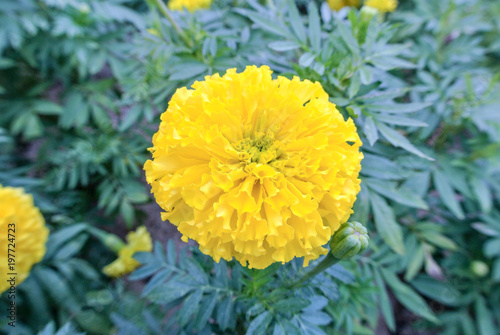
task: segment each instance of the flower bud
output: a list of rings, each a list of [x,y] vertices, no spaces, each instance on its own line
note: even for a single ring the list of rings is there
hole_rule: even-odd
[[[93,227],[89,227],[88,230],[91,234],[98,238],[101,242],[102,243],[113,252],[118,253],[125,245],[125,243],[119,237],[115,235],[101,230]]]
[[[380,14],[380,11],[376,8],[367,6],[363,6],[360,11],[361,16],[360,17],[361,21],[367,23],[365,24],[369,24],[373,17]]]
[[[369,245],[369,237],[366,229],[360,222],[347,222],[342,224],[338,231],[334,235],[330,243],[331,254],[338,259],[348,259],[366,250]]]
[[[487,275],[489,272],[489,268],[487,264],[481,261],[479,261],[475,260],[477,261],[472,261],[470,266],[473,273],[479,277],[483,277]]]
[[[85,3],[84,3],[80,5],[78,9],[79,9],[79,10],[82,14],[86,14],[90,13],[91,9],[89,5]]]

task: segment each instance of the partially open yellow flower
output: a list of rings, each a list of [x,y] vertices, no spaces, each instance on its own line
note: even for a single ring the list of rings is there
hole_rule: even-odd
[[[360,0],[327,0],[329,6],[332,10],[336,10],[337,11],[345,7],[359,7],[360,5]]]
[[[103,273],[110,277],[119,277],[129,273],[136,269],[141,264],[132,257],[137,252],[147,252],[152,250],[152,244],[151,237],[147,230],[143,225],[134,232],[130,232],[127,236],[127,244],[118,251],[118,259],[103,268]]]
[[[27,278],[33,265],[41,261],[46,251],[45,243],[48,237],[49,231],[45,224],[44,219],[40,211],[34,204],[32,195],[26,194],[22,188],[3,187],[0,185],[0,293],[9,289],[11,285],[8,281],[11,277],[15,277],[15,285],[19,284]],[[14,272],[17,275],[9,275]]]
[[[366,0],[364,4],[366,6],[378,9],[379,11],[383,13],[387,12],[391,12],[395,11],[398,5],[398,1],[396,0]]]
[[[192,12],[201,9],[205,9],[209,8],[212,2],[212,0],[170,0],[168,3],[168,8],[172,10],[177,10],[182,11],[185,7],[188,11]]]
[[[359,150],[361,143],[352,119],[345,121],[319,83],[281,77],[272,80],[272,71],[267,67],[249,66],[241,74],[230,68],[222,78],[217,74],[195,83],[192,90],[181,88],[174,94],[166,112],[162,114],[160,128],[153,138],[153,159],[145,163],[146,176],[158,203],[165,211],[161,217],[178,226],[185,242],[189,238],[198,242],[202,252],[211,256],[217,261],[235,259],[251,268],[264,268],[275,262],[286,262],[296,257],[304,257],[305,264],[328,251],[323,247],[329,240],[334,231],[350,217],[352,206],[360,189],[358,177],[362,155]]]

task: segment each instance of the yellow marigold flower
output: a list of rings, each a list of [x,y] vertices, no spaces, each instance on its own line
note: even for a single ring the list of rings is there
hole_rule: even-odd
[[[360,189],[358,177],[362,155],[359,150],[361,143],[352,119],[345,121],[319,83],[315,83],[295,77],[291,80],[283,77],[272,79],[272,71],[267,67],[248,66],[241,74],[230,68],[223,77],[216,74],[192,85],[193,89],[181,88],[173,95],[166,112],[162,114],[160,128],[153,138],[153,159],[145,163],[146,178],[158,203],[165,211],[161,217],[177,225],[185,242],[189,238],[197,241],[202,252],[211,256],[218,262],[221,258],[230,261],[233,257],[245,266],[262,269],[275,262],[287,262],[296,257],[304,257],[305,264],[328,251],[323,247],[342,223],[346,222],[352,212],[351,208]]]
[[[45,224],[44,219],[40,211],[34,204],[32,195],[26,194],[22,188],[2,187],[0,184],[0,245],[2,249],[0,252],[0,293],[8,290],[11,286],[8,281],[12,276],[8,273],[16,273],[15,280],[15,284],[17,285],[24,281],[28,276],[33,265],[41,261],[46,252],[45,244],[48,237],[49,231]],[[12,258],[16,261],[12,262],[8,258]]]
[[[169,0],[168,5],[169,9],[174,10],[182,11],[185,7],[188,11],[192,12],[201,9],[207,9],[211,6],[212,0]]]
[[[141,264],[132,257],[137,252],[146,252],[152,250],[152,242],[151,237],[147,230],[143,225],[134,232],[129,233],[126,238],[127,244],[118,251],[118,257],[115,261],[103,268],[103,273],[110,277],[119,277],[129,273],[136,269]]]
[[[360,0],[327,0],[328,4],[332,10],[336,10],[337,11],[343,8],[344,7],[359,7],[360,5]]]
[[[366,6],[378,9],[379,11],[383,13],[387,12],[391,12],[395,11],[398,5],[398,1],[396,0],[366,0],[365,2],[365,6]]]

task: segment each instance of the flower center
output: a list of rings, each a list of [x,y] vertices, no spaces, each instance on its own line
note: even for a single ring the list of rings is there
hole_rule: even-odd
[[[274,132],[268,131],[267,133],[257,132],[250,138],[245,138],[234,145],[234,147],[238,152],[240,161],[250,164],[251,163],[267,164],[277,159],[283,151],[283,144],[274,138]]]

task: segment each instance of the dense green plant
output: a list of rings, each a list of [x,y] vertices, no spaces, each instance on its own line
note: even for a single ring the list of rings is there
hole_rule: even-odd
[[[215,1],[211,10],[195,12],[166,12],[158,1],[44,0],[13,1],[0,8],[0,184],[26,187],[35,197],[53,230],[46,257],[20,287],[21,334],[68,332],[109,333],[113,327],[121,334],[237,334],[373,334],[382,314],[384,323],[391,332],[430,331],[442,334],[493,335],[500,325],[500,226],[500,154],[500,82],[499,3],[495,1],[422,0],[402,1],[398,10],[381,18],[355,8],[332,12],[323,1],[268,1]],[[170,98],[178,87],[187,86],[207,75],[253,64],[270,66],[278,75],[319,81],[345,117],[353,117],[363,141],[362,187],[351,218],[366,224],[371,234],[371,249],[354,259],[333,267],[293,291],[286,286],[315,266],[303,269],[299,261],[258,271],[249,270],[233,262],[215,262],[192,247],[177,249],[173,243],[156,243],[154,251],[136,256],[143,266],[129,277],[143,287],[140,299],[120,280],[110,284],[98,273],[107,260],[100,259],[101,245],[87,234],[86,225],[113,224],[119,213],[129,227],[141,221],[135,206],[150,201],[141,172],[151,137]],[[47,290],[56,284],[60,290]]]

